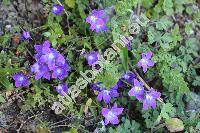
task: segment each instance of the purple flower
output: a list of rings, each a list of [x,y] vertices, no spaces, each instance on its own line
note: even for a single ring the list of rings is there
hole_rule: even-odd
[[[118,88],[122,87],[123,86],[123,82],[120,78],[117,83]]]
[[[146,53],[142,53],[142,59],[138,62],[138,66],[143,68],[144,74],[147,70],[147,68],[154,66],[155,62],[151,60],[151,58],[153,53],[151,51],[149,52],[145,54]]]
[[[48,49],[50,50],[46,49],[46,54],[42,55],[40,58],[40,62],[44,63],[48,63],[47,64],[50,70],[52,70],[56,67],[55,63],[58,53],[55,49],[52,48]]]
[[[128,42],[127,44],[126,42],[126,45],[129,51],[133,50],[132,49],[131,44],[131,42],[127,36],[126,38]]]
[[[36,63],[32,65],[31,70],[31,71],[35,73],[35,79],[37,80],[43,77],[46,79],[50,80],[50,74],[48,66],[45,64],[41,64],[37,62]]]
[[[100,11],[94,10],[93,10],[91,15],[90,15],[86,18],[86,22],[91,24],[90,30],[91,28],[92,32],[94,30],[96,30],[97,33],[103,31],[108,30],[108,27],[106,27],[106,23],[108,19],[109,18],[105,15],[105,11],[103,10],[98,10]]]
[[[35,45],[34,46],[34,47],[37,53],[35,56],[36,60],[39,61],[42,55],[43,55],[50,52],[51,51],[50,48],[50,43],[47,39],[43,44],[44,45],[37,45],[39,44]]]
[[[156,99],[159,98],[160,98],[161,94],[162,93],[155,91],[152,87],[151,89],[148,93],[147,91],[145,98],[143,102],[143,109],[147,110],[150,106],[151,107],[154,109],[156,108]]]
[[[127,72],[122,76],[122,80],[126,80],[125,81],[132,84],[134,80],[134,79],[136,76],[133,72],[129,71]]]
[[[14,75],[13,74],[13,78],[15,81],[15,86],[18,87],[22,87],[29,86],[30,83],[28,77],[21,72],[19,73],[18,73]]]
[[[111,86],[111,90],[116,90],[121,87],[122,87],[123,83],[120,79],[119,79],[117,83],[112,87]]]
[[[111,99],[110,92],[109,90],[103,90],[99,92],[97,98],[98,101],[101,101],[103,99],[105,103],[109,103]]]
[[[95,61],[96,63],[99,59],[99,53],[94,51],[90,52],[86,57],[86,59],[88,63],[90,66],[94,64],[95,64]]]
[[[62,96],[64,96],[63,92],[66,93],[68,92],[68,85],[63,83],[61,85],[60,83],[57,87],[56,85],[56,91]]]
[[[86,22],[92,24],[94,24],[97,20],[97,19],[101,18],[105,15],[105,11],[103,10],[98,10],[100,11],[94,10],[93,10],[91,15],[90,15],[86,18]]]
[[[105,90],[107,89],[102,90],[98,93],[97,100],[100,101],[103,99],[105,103],[109,103],[111,99],[111,97],[118,97],[119,96],[119,92],[118,94],[117,89],[113,88],[109,89],[111,90]]]
[[[97,34],[98,33],[102,31],[108,30],[109,29],[106,25],[104,20],[102,19],[98,19],[96,22],[96,23],[91,24],[90,29],[93,30],[91,31],[96,30]]]
[[[37,53],[36,52],[35,58],[37,62],[32,66],[32,72],[34,72],[36,74],[35,77],[36,80],[41,79],[39,78],[43,77],[49,80],[50,80],[50,73],[53,69],[52,78],[58,78],[61,80],[67,76],[69,71],[71,70],[71,66],[70,68],[68,61],[64,58],[64,56],[57,51],[57,50],[50,47],[50,43],[47,39],[42,45],[34,45],[34,47]]]
[[[101,82],[96,82],[98,83],[93,83],[89,86],[94,90],[97,91],[101,91],[101,90],[100,86]]]
[[[29,32],[27,31],[23,31],[23,38],[26,40],[30,39],[31,37]]]
[[[62,5],[58,4],[54,4],[52,7],[51,12],[56,15],[61,15],[63,10],[64,9]]]
[[[118,108],[117,105],[114,105],[111,109],[105,108],[103,108],[101,112],[102,114],[105,118],[105,125],[110,124],[108,123],[114,124],[118,124],[119,122],[118,117],[121,113],[122,114],[124,108]]]
[[[44,45],[37,45],[39,44],[34,45],[34,47],[37,53],[45,54],[45,53],[50,51],[50,43],[47,39],[43,44]]]
[[[56,59],[56,66],[65,67],[66,70],[69,71],[71,70],[71,67],[69,66],[69,62],[66,60],[62,54],[58,54],[57,58]]]
[[[62,67],[57,67],[53,69],[52,78],[59,78],[61,80],[67,76],[68,74],[68,72],[66,68]]]
[[[134,96],[140,101],[144,100],[143,99],[143,96],[145,91],[144,90],[143,83],[138,81],[137,79],[134,79],[134,86],[128,93],[129,96]]]

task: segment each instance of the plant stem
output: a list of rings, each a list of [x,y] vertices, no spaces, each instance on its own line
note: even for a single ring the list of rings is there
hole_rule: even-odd
[[[68,32],[70,36],[71,34],[69,30],[69,15],[67,11],[65,9],[62,3],[58,0],[55,0],[62,6],[63,6],[64,11],[67,16],[67,20]]]

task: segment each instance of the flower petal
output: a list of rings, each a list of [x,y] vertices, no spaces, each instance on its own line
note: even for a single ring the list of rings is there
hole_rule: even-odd
[[[103,98],[105,103],[109,103],[111,99],[110,95],[109,95],[105,93],[103,93]]]
[[[134,89],[133,87],[130,91],[129,89],[128,95],[131,96],[135,96]]]
[[[110,123],[116,125],[114,124],[119,124],[119,121],[117,116],[114,116],[113,119],[110,120]]]
[[[146,100],[144,100],[143,103],[143,109],[146,110],[149,108],[149,103],[148,105]]]
[[[103,96],[103,92],[102,91],[98,93],[97,100],[100,101],[102,100]]]
[[[124,109],[125,108],[120,108],[114,107],[110,110],[116,115],[118,115],[122,114],[122,113]]]
[[[106,116],[110,110],[106,108],[103,108],[101,112],[104,117],[106,117]]]
[[[155,65],[155,62],[151,60],[148,60],[147,65],[151,67]]]
[[[150,50],[147,54],[146,52],[146,57],[147,59],[151,59],[151,58],[153,54]]]

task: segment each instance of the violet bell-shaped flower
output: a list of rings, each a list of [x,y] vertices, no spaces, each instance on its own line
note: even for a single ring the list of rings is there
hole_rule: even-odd
[[[104,121],[105,125],[106,125],[110,123],[114,125],[117,124],[119,124],[119,120],[118,117],[121,113],[122,114],[124,108],[118,108],[116,104],[110,109],[106,108],[103,108],[101,112],[102,114],[105,118],[105,123]]]
[[[129,96],[135,96],[137,100],[138,99],[140,101],[144,100],[143,99],[145,90],[144,91],[143,83],[138,81],[137,79],[134,79],[134,85],[130,91],[128,93]]]
[[[99,59],[99,53],[94,51],[90,52],[86,57],[86,59],[89,65],[91,66],[95,64]]]
[[[13,79],[15,80],[15,85],[17,88],[20,87],[24,87],[29,86],[30,82],[29,81],[28,76],[25,75],[21,72],[18,73],[13,75]]]
[[[66,83],[62,83],[57,86],[56,87],[56,91],[62,96],[64,96],[67,92],[68,94],[68,85]]]
[[[161,93],[156,91],[152,88],[151,87],[150,91],[146,92],[146,93],[143,103],[143,109],[146,110],[150,108],[151,106],[154,110],[156,107],[156,99],[159,98],[160,98],[161,94]]]
[[[54,4],[51,9],[51,12],[56,15],[61,15],[63,10],[64,9],[62,5],[58,4]]]
[[[140,67],[142,67],[145,74],[147,71],[147,69],[153,66],[154,66],[155,62],[151,60],[152,54],[153,54],[151,51],[147,53],[145,54],[146,53],[142,53],[142,58],[138,63],[137,65]]]

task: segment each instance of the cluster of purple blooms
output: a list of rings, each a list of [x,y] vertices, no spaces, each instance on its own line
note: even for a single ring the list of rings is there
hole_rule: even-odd
[[[42,45],[36,45],[34,46],[37,53],[35,55],[36,63],[34,63],[31,67],[31,73],[32,71],[35,75],[35,79],[38,80],[42,78],[42,77],[48,80],[50,80],[51,77],[55,79],[63,80],[66,76],[67,77],[70,70],[71,69],[68,62],[64,57],[63,55],[59,53],[56,49],[50,48],[50,43],[47,39]],[[28,86],[29,84],[28,77],[23,74],[21,72],[14,75],[13,78],[15,81],[15,86],[17,87],[21,87]],[[62,95],[62,91],[64,91],[66,93],[68,90],[68,88],[67,84],[61,83],[56,88],[57,92]],[[52,73],[52,77],[51,75]]]
[[[57,78],[60,80],[64,79],[68,74],[69,70],[70,72],[70,67],[68,61],[66,60],[65,59],[63,55],[59,53],[56,49],[50,48],[50,42],[48,41],[46,41],[42,44],[44,45],[36,45],[34,46],[36,51],[37,52],[35,56],[36,62],[36,63],[32,65],[31,70],[34,74],[35,72],[35,79],[37,80],[43,77],[44,78],[48,80],[50,80],[50,74],[52,70],[52,78]]]
[[[50,47],[50,41],[46,41],[41,45],[36,45],[34,46],[37,53],[35,55],[36,63],[32,65],[31,70],[35,75],[35,79],[38,80],[43,77],[49,81],[52,76],[52,78],[62,80],[66,77],[71,69],[68,62],[63,55],[58,52],[57,50]],[[138,100],[143,103],[143,109],[156,108],[156,99],[160,97],[161,93],[157,92],[152,87],[149,91],[145,91],[143,82],[138,81],[135,74],[129,71],[123,75],[114,86],[109,89],[100,87],[102,83],[98,82],[98,83],[91,84],[91,88],[96,91],[98,91],[97,101],[103,101],[107,104],[111,102],[111,98],[116,98],[120,96],[118,89],[123,86],[123,82],[126,82],[134,86],[128,92],[128,96],[134,96]],[[106,15],[104,10],[93,10],[91,15],[86,18],[86,22],[91,24],[90,29],[92,30],[96,30],[96,32],[100,32],[108,29],[106,25],[108,18]],[[116,102],[111,109],[106,108],[102,108],[101,112],[105,119],[105,125],[110,124],[108,123],[115,124],[119,124],[118,116],[122,113],[124,108],[118,108]],[[155,62],[151,60],[153,52],[149,52],[147,53],[142,53],[142,59],[138,62],[137,66],[143,68],[144,73],[146,73],[148,68],[154,66]],[[21,72],[12,76],[15,81],[15,87],[24,87],[29,86],[30,82],[28,76],[27,76]],[[91,66],[95,64],[99,59],[99,53],[92,50],[86,57],[87,62]],[[68,85],[62,82],[56,87],[56,91],[62,96],[68,92]],[[52,6],[51,12],[56,15],[61,15],[63,10],[63,5],[56,4]],[[26,40],[30,39],[31,37],[29,32],[23,31],[23,38]],[[128,49],[131,49],[128,44]]]
[[[123,83],[120,79],[115,85],[108,90],[109,89],[103,88],[102,90],[101,85],[103,83],[98,82],[98,83],[91,84],[91,88],[96,91],[98,91],[97,101],[99,101],[99,102],[103,100],[106,104],[110,103],[112,97],[114,98],[119,97],[118,88],[122,87]],[[110,109],[106,108],[102,108],[101,114],[105,117],[105,121],[104,124],[106,125],[110,123],[113,124],[117,124],[119,123],[118,116],[119,115],[121,114],[124,108],[118,108],[116,104]]]
[[[148,109],[151,107],[154,109],[156,108],[156,99],[159,98],[160,98],[161,94],[162,93],[155,91],[152,87],[149,91],[145,91],[144,88],[144,84],[136,79],[134,79],[134,85],[128,93],[129,96],[135,96],[137,100],[140,100],[138,101],[143,102],[143,109],[147,110]]]
[[[43,77],[44,78],[48,80],[50,80],[50,75],[52,72],[52,78],[62,80],[66,77],[67,77],[70,70],[71,69],[68,62],[64,57],[63,55],[59,53],[56,49],[50,48],[50,43],[48,40],[44,42],[43,45],[36,45],[34,46],[37,53],[35,54],[36,63],[32,65],[31,70],[34,74],[35,72],[35,79],[37,80]],[[66,93],[68,89],[67,85],[63,84],[61,84],[56,87],[56,90],[62,95],[60,90],[62,89]]]
[[[102,83],[100,82],[92,84],[91,83],[91,88],[96,91],[98,91],[97,101],[99,101],[99,102],[103,100],[106,104],[110,103],[112,97],[117,98],[115,97],[119,97],[118,88],[122,87],[123,83],[120,79],[115,85],[108,90],[109,89],[103,88],[101,86]]]
[[[110,103],[112,97],[114,98],[119,97],[118,88],[122,87],[123,86],[123,82],[126,82],[132,85],[134,86],[129,90],[128,95],[131,96],[135,96],[137,100],[138,100],[143,103],[143,109],[148,110],[151,106],[153,109],[156,108],[156,99],[161,97],[161,93],[156,91],[152,88],[148,91],[145,91],[143,82],[141,82],[136,79],[136,75],[133,72],[129,71],[128,72],[124,74],[114,86],[109,89],[105,88],[101,88],[101,84],[103,84],[99,82],[97,83],[91,84],[91,88],[96,91],[98,91],[97,101],[99,101],[99,102],[103,100],[106,104]],[[105,108],[102,109],[102,114],[105,118],[105,125],[110,124],[108,123],[114,124],[119,124],[118,115],[122,114],[123,108],[117,108],[117,105],[114,105],[111,109]],[[151,60],[151,58],[153,53],[151,52],[147,52],[149,53],[142,53],[142,59],[138,61],[138,66],[143,68],[144,73],[146,72],[148,68],[154,66],[155,62]],[[94,51],[93,51],[89,53],[86,58],[87,61],[90,66],[94,65],[98,60],[99,58],[99,53]]]
[[[92,15],[90,15],[86,18],[86,22],[90,24],[91,25],[90,28],[92,31],[95,30],[96,30],[97,34],[99,32],[104,31],[109,29],[106,25],[108,18],[106,15],[105,10],[100,10],[96,11],[98,10],[93,10],[91,14]]]

